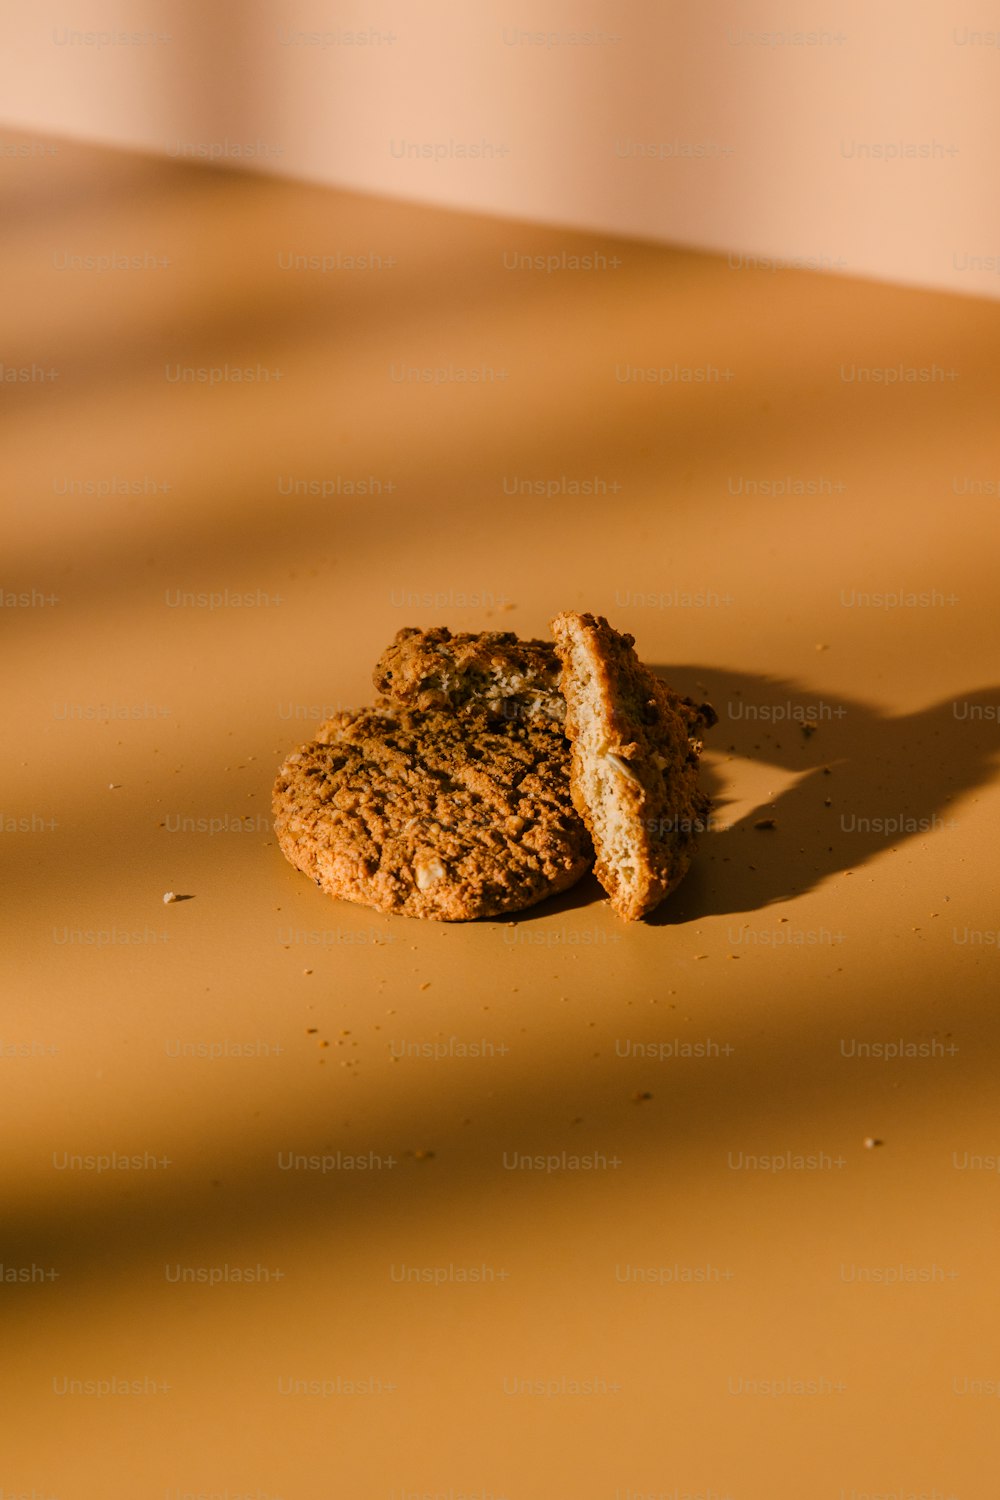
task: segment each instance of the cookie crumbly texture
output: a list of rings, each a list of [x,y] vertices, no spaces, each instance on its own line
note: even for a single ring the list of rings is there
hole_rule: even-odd
[[[559,662],[551,642],[536,639],[522,640],[513,632],[453,633],[445,626],[430,629],[404,628],[378,660],[373,675],[374,685],[383,699],[422,711],[449,709],[464,714],[484,714],[490,718],[547,720],[562,724],[566,708],[559,686]]]
[[[328,894],[387,912],[435,920],[462,921],[520,910],[572,885],[590,868],[594,855],[584,823],[573,807],[569,779],[569,744],[558,727],[529,721],[466,720],[455,714],[380,707],[335,715],[320,726],[315,739],[288,756],[277,775],[272,802],[277,840],[286,858]]]
[[[641,663],[633,650],[634,637],[614,631],[604,617],[566,612],[553,619],[552,628],[562,666],[561,683],[567,706],[565,729],[572,744],[571,783],[573,800],[593,838],[596,855],[595,871],[619,917],[635,921],[651,911],[679,882],[691,864],[699,832],[706,826],[711,801],[698,784],[699,733],[717,720],[713,708],[680,698]]]

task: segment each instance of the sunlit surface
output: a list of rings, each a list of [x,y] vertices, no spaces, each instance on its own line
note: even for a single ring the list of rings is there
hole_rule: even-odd
[[[526,1500],[767,1500],[919,1493],[987,1500],[995,1485],[997,830],[1000,307],[823,276],[732,271],[726,261],[59,144],[2,162],[5,764],[3,804],[3,1321],[2,1494],[75,1500],[195,1495]],[[274,768],[328,711],[369,701],[373,660],[402,624],[542,633],[561,607],[604,612],[671,681],[717,706],[706,758],[717,810],[694,873],[649,924],[620,925],[593,880],[513,921],[450,926],[385,917],[325,898],[282,859],[269,828]],[[137,257],[137,266],[103,271],[85,257]]]

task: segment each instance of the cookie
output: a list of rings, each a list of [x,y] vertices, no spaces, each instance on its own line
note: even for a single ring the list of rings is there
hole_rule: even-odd
[[[559,688],[559,662],[551,643],[537,639],[521,640],[512,632],[463,633],[453,634],[445,626],[426,630],[410,628],[400,630],[375,667],[372,680],[382,698],[417,710],[449,710],[498,718],[539,719],[562,723],[566,706]]]
[[[592,835],[596,857],[595,871],[619,917],[630,921],[643,917],[674,889],[690,866],[699,833],[706,827],[711,801],[697,783],[701,731],[716,721],[713,708],[678,697],[640,662],[633,649],[634,637],[614,631],[603,617],[566,612],[551,624],[562,668],[561,684],[567,705],[565,730],[572,744],[571,783],[573,802]]]
[[[589,869],[593,856],[588,833],[572,802],[569,779],[569,744],[558,728],[537,722],[467,720],[455,714],[385,707],[338,714],[320,725],[315,739],[288,756],[277,775],[272,802],[277,838],[285,857],[328,894],[388,912],[435,920],[460,921],[518,911],[570,886]]]

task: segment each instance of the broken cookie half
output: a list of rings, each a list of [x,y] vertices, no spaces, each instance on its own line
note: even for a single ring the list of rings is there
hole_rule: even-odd
[[[595,871],[617,914],[627,921],[642,918],[675,888],[689,868],[699,835],[707,826],[711,800],[697,782],[701,731],[717,721],[713,708],[679,697],[640,662],[633,648],[634,637],[614,631],[603,617],[564,611],[551,624],[561,668],[560,685],[566,704],[565,732],[572,744],[570,778],[573,803],[592,836],[596,857]]]

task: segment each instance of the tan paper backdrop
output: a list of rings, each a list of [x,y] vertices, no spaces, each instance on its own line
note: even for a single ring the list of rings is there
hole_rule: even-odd
[[[404,198],[733,252],[732,270],[745,271],[744,255],[996,297],[1000,282],[1000,199],[994,163],[1000,130],[1000,18],[986,0],[919,0],[913,4],[812,0],[793,5],[651,0],[542,0],[538,3],[381,0],[272,5],[262,0],[101,0],[7,0],[1,20],[0,111],[9,124],[161,152],[223,161]]]

